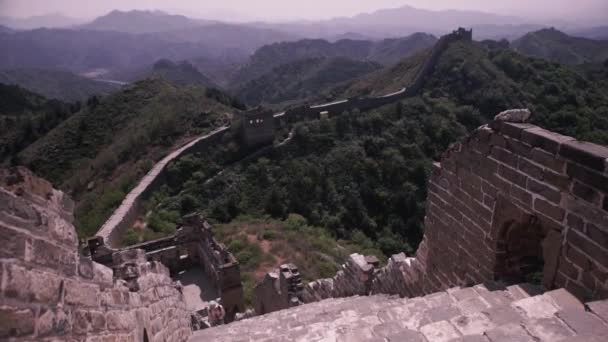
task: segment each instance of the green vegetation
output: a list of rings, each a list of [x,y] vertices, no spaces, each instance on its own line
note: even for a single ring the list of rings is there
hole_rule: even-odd
[[[296,214],[289,214],[285,220],[279,220],[267,218],[255,218],[243,216],[238,217],[229,224],[214,224],[214,235],[218,241],[223,242],[240,263],[246,302],[250,304],[253,287],[258,282],[270,271],[287,262],[295,263],[298,267],[303,276],[303,281],[307,281],[334,276],[342,264],[350,254],[357,252],[376,255],[380,254],[373,242],[360,233],[355,234],[355,239],[349,241],[337,240],[324,229],[319,227],[310,226],[305,218]]]
[[[340,57],[336,58],[318,58],[304,59],[289,64],[285,64],[275,68],[271,71],[256,79],[248,82],[234,92],[243,100],[253,106],[263,102],[273,104],[289,101],[301,100],[317,96],[321,93],[338,84],[364,75],[381,68],[380,64],[368,61],[359,61]]]
[[[602,63],[608,59],[608,41],[604,40],[595,40],[570,36],[555,29],[545,29],[529,33],[514,41],[512,45],[515,50],[521,53],[532,56],[539,57],[565,64],[573,65],[587,63]]]
[[[221,163],[213,163],[214,153],[194,157],[188,164],[209,165],[201,174],[190,176],[188,169],[175,162],[174,179],[167,185],[165,198],[156,205],[158,209],[176,209],[186,195],[195,209],[220,222],[229,222],[241,215],[256,217],[270,216],[283,221],[291,213],[302,215],[310,225],[324,228],[329,234],[339,239],[352,240],[358,234],[363,233],[386,255],[402,251],[412,253],[420,241],[422,234],[427,182],[430,166],[448,146],[471,130],[491,120],[496,113],[509,108],[529,107],[533,113],[532,121],[548,129],[603,144],[608,143],[608,93],[600,81],[588,78],[585,74],[553,62],[522,56],[508,49],[490,48],[478,43],[455,43],[444,53],[420,95],[364,113],[356,111],[326,120],[316,120],[294,124],[295,136],[291,142],[263,158],[229,168],[208,184],[207,179],[221,169]],[[417,56],[389,70],[403,70],[403,74],[378,73],[372,78],[355,82],[346,91],[376,92],[375,87],[385,89],[381,76],[391,77],[385,81],[409,78],[421,57]]]
[[[17,86],[0,84],[0,162],[10,158],[13,163],[19,163],[16,154],[44,135],[79,109],[81,104],[67,104],[57,100],[48,100],[41,96]]]
[[[20,161],[39,175],[51,181],[57,186],[67,191],[77,200],[76,223],[80,236],[88,236],[96,231],[134,185],[153,165],[158,160],[179,145],[195,136],[208,132],[229,119],[237,109],[224,105],[209,97],[206,89],[193,86],[187,87],[178,87],[160,79],[149,79],[134,84],[115,94],[103,98],[91,97],[82,109],[19,154]]]

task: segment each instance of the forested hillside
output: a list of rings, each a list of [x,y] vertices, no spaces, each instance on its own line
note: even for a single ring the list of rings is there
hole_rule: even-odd
[[[509,108],[529,107],[533,113],[532,122],[552,130],[603,144],[608,143],[608,90],[599,83],[567,67],[552,62],[523,56],[509,49],[491,49],[480,43],[455,43],[445,52],[419,95],[366,113],[352,112],[327,120],[303,122],[296,125],[293,141],[264,158],[230,168],[209,183],[205,181],[223,167],[221,150],[176,161],[170,168],[170,182],[152,201],[155,211],[152,228],[162,231],[174,225],[180,211],[199,210],[215,220],[227,222],[240,215],[285,217],[290,213],[301,214],[311,225],[324,227],[336,237],[348,239],[363,231],[386,254],[404,250],[413,252],[422,236],[426,187],[430,165],[448,146],[471,130],[489,121],[496,113]],[[386,86],[378,75],[374,82],[366,80],[366,92]],[[408,76],[379,72],[395,78]],[[415,58],[401,65],[415,64]],[[412,68],[403,67],[405,74]]]
[[[69,104],[56,100],[48,100],[42,96],[31,92],[18,86],[12,85],[7,85],[0,83],[0,164],[7,159],[15,159],[16,154],[44,135],[72,114],[80,109],[80,104]]]
[[[570,36],[555,29],[545,29],[529,33],[514,41],[512,45],[515,50],[521,53],[532,56],[544,58],[565,64],[573,65],[587,63],[602,63],[608,59],[608,41],[604,40],[597,40]]]
[[[19,162],[29,167],[35,172],[70,193],[77,202],[76,216],[79,233],[85,235],[94,233],[101,225],[103,221],[120,202],[128,191],[152,166],[154,162],[179,145],[195,136],[209,131],[228,120],[238,109],[231,107],[231,98],[216,90],[196,87],[177,87],[161,79],[149,79],[134,84],[115,94],[101,98],[92,97],[82,109],[16,156]]]
[[[431,35],[419,33],[410,36],[397,39],[387,39],[379,41],[341,40],[333,43],[319,39],[308,39],[292,42],[277,43],[264,46],[256,51],[251,57],[248,63],[235,74],[232,81],[233,85],[239,85],[259,77],[270,71],[275,67],[305,59],[325,57],[343,57],[355,60],[369,60],[384,64],[392,64],[423,49],[432,46],[437,39]]]
[[[234,91],[237,96],[248,104],[253,106],[261,103],[274,104],[297,100],[305,100],[312,97],[316,97],[338,84],[367,74],[381,68],[380,64],[368,61],[359,61],[341,57],[333,58],[316,58],[304,59],[277,67],[260,77],[244,84]]]

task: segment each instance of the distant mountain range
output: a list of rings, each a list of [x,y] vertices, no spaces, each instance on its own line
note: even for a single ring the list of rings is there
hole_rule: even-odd
[[[419,33],[407,37],[395,39],[387,39],[379,41],[341,40],[333,43],[319,39],[314,40],[308,39],[292,42],[283,42],[264,46],[256,51],[251,57],[246,65],[238,71],[233,80],[233,84],[240,84],[254,79],[278,66],[288,64],[303,59],[326,57],[344,57],[355,60],[369,60],[387,65],[394,63],[422,49],[432,46],[436,40],[435,36]]]
[[[555,29],[545,29],[529,33],[511,43],[511,46],[517,51],[524,54],[547,59],[570,65],[589,63],[602,63],[608,59],[608,41],[600,40],[595,40],[570,36],[562,32]]]
[[[161,11],[140,11],[136,10],[125,12],[114,10],[108,14],[97,18],[93,21],[87,24],[79,26],[81,29],[92,30],[116,31],[130,33],[150,33],[180,30],[197,27],[214,23],[213,21],[197,20],[188,18],[182,15],[171,15]]]
[[[380,64],[369,61],[359,61],[341,57],[319,57],[302,59],[291,63],[278,66],[260,77],[244,84],[233,92],[248,105],[255,106],[263,103],[270,104],[275,104],[288,101],[299,100],[315,97],[342,82],[351,80],[382,68]]]
[[[6,26],[12,29],[26,30],[40,28],[58,28],[74,26],[85,22],[86,20],[68,17],[58,13],[49,14],[40,16],[34,16],[26,18],[16,18],[4,16],[0,16],[0,25]]]

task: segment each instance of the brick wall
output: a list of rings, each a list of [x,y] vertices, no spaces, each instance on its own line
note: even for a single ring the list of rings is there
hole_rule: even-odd
[[[375,282],[375,291],[413,295],[432,292],[456,285],[470,285],[493,279],[508,279],[517,267],[517,253],[534,253],[534,243],[538,245],[544,263],[542,283],[548,289],[564,287],[583,300],[608,298],[608,173],[607,168],[608,148],[580,141],[527,124],[494,122],[488,127],[481,127],[461,143],[453,145],[434,166],[429,186],[425,224],[425,236],[415,258],[393,257],[386,268],[380,271]]]
[[[0,170],[0,340],[35,341],[143,341],[145,333],[150,341],[185,341],[190,334],[190,315],[185,306],[179,289],[169,276],[168,270],[160,263],[150,263],[141,258],[143,251],[136,252],[131,256],[117,255],[124,265],[130,276],[123,280],[110,269],[78,255],[76,234],[72,222],[72,202],[62,193],[53,189],[48,182],[36,178],[24,169],[13,170]]]
[[[583,300],[608,299],[608,148],[580,141],[527,124],[494,122],[488,126],[480,127],[462,142],[454,144],[443,155],[440,163],[434,163],[426,203],[425,234],[414,259],[402,253],[391,257],[387,265],[373,272],[371,286],[365,288],[365,277],[345,276],[349,274],[367,274],[348,262],[335,278],[314,281],[305,288],[305,301],[314,301],[329,297],[341,297],[359,294],[384,293],[412,297],[432,293],[455,286],[469,286],[491,280],[500,280],[517,283],[530,281],[529,258],[537,261],[541,285],[548,289],[565,288]]]

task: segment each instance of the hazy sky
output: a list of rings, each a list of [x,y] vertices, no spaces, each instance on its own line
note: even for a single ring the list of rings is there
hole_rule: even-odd
[[[428,0],[0,0],[0,15],[24,17],[58,12],[72,17],[90,18],[104,14],[114,9],[126,10],[135,9],[157,9],[197,17],[205,16],[225,20],[264,19],[282,20],[298,18],[315,19],[339,16],[350,16],[363,12],[368,12],[383,8],[399,7],[405,5],[429,9],[470,9],[507,14],[514,14],[524,17],[559,19],[579,19],[587,17],[595,19],[608,16],[608,0]]]

